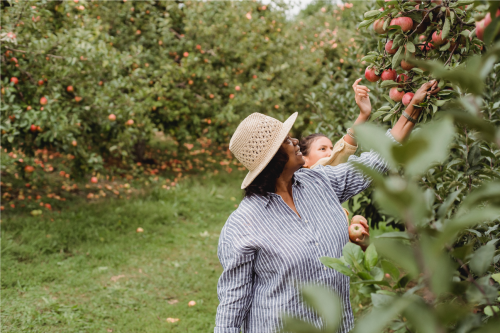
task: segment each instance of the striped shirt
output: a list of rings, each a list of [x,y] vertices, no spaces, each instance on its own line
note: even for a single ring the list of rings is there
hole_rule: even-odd
[[[244,326],[244,333],[272,333],[282,328],[281,316],[285,313],[306,320],[319,328],[323,327],[322,320],[302,303],[297,287],[301,284],[312,283],[324,285],[334,290],[339,296],[343,304],[342,322],[339,332],[347,332],[353,328],[353,317],[349,297],[349,278],[332,269],[327,269],[318,259],[323,256],[341,258],[343,246],[348,242],[348,232],[341,204],[370,186],[371,180],[356,170],[351,162],[356,161],[384,173],[388,167],[380,156],[372,151],[350,157],[347,163],[336,166],[319,166],[313,169],[302,168],[294,174],[292,189],[294,202],[300,217],[276,194],[270,193],[269,197],[258,196],[246,197],[228,219],[221,232],[218,248],[218,257],[224,269],[218,283],[218,296],[220,303],[217,309],[215,333],[239,333]],[[388,136],[394,139],[388,130]]]

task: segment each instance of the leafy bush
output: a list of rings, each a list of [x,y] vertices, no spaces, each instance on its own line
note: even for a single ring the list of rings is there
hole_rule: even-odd
[[[373,178],[374,191],[357,199],[360,208],[354,213],[374,212],[372,222],[389,222],[402,230],[383,234],[375,238],[364,254],[357,245],[348,242],[341,258],[321,258],[325,265],[351,277],[351,282],[361,294],[367,297],[368,312],[357,323],[353,332],[496,332],[500,324],[500,253],[499,246],[500,188],[498,166],[500,140],[499,121],[500,43],[491,44],[498,36],[498,31],[491,30],[483,36],[486,43],[472,37],[472,43],[460,48],[457,55],[447,49],[420,54],[425,61],[413,62],[423,68],[422,73],[409,74],[413,80],[439,78],[441,87],[454,87],[454,96],[440,95],[422,104],[426,114],[410,139],[401,145],[395,145],[383,135],[385,131],[372,124],[366,124],[357,131],[360,143],[366,149],[372,149],[380,153],[390,164],[389,176],[385,177],[360,165],[360,169]],[[395,1],[379,2],[378,6],[387,5],[396,7],[382,12],[377,9],[367,12],[363,25],[368,26],[383,15],[412,12],[417,2]],[[305,299],[321,314],[333,316],[337,308],[332,301],[329,305],[313,295],[320,289],[304,289]],[[467,7],[458,17],[470,23],[473,11],[480,20],[487,11],[495,14],[499,2],[485,3]],[[426,9],[439,8],[441,13],[447,13],[449,9],[470,5],[472,1],[436,1],[417,4]],[[318,331],[334,332],[335,328],[319,330],[302,323],[298,327],[289,319],[287,330],[294,332]],[[380,111],[392,113],[382,121],[393,121],[398,119],[402,104],[393,103]],[[403,74],[397,54],[392,57],[384,55],[386,65]],[[443,29],[447,16],[441,15],[442,22],[432,22],[424,33],[428,36],[437,28]],[[389,34],[408,44],[412,29],[404,33],[399,30]],[[463,31],[460,23],[450,26],[449,38],[457,37]],[[374,55],[372,61],[376,64],[384,59]],[[491,25],[500,22],[498,17]]]

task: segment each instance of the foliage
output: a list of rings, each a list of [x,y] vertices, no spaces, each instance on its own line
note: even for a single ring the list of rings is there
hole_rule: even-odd
[[[451,65],[445,68],[434,61],[444,55],[440,52],[428,53],[428,62],[414,62],[426,69],[426,76],[440,79],[448,85],[455,87],[458,94],[445,105],[440,105],[441,112],[436,113],[426,104],[422,105],[431,115],[415,132],[407,142],[397,145],[384,136],[384,131],[373,124],[362,125],[357,131],[359,140],[365,149],[374,149],[385,158],[391,168],[387,178],[359,164],[359,168],[373,179],[375,189],[369,197],[358,198],[361,207],[356,214],[370,206],[377,207],[383,219],[400,227],[401,231],[386,233],[376,237],[365,253],[357,246],[351,243],[345,245],[342,258],[320,258],[324,265],[351,277],[351,282],[368,300],[370,310],[356,325],[353,332],[495,332],[500,324],[500,252],[498,242],[500,238],[500,188],[498,166],[500,142],[499,117],[500,43],[484,45],[482,56],[451,56]],[[466,4],[445,1],[435,4],[422,4],[432,6],[441,5],[446,7]],[[417,3],[390,1],[386,5],[409,6]],[[480,4],[473,8],[482,11],[489,10],[488,5]],[[334,332],[323,328],[322,332]]]

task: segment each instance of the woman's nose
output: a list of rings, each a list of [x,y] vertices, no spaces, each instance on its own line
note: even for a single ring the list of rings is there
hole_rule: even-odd
[[[299,141],[298,139],[294,138],[291,139],[294,146],[298,145]]]

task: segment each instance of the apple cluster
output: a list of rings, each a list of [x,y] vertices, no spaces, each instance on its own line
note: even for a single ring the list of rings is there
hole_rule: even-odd
[[[369,64],[365,71],[365,78],[371,82],[381,81],[381,87],[389,89],[389,99],[394,102],[394,111],[410,104],[413,98],[415,90],[432,77],[425,67],[416,66],[420,60],[438,60],[443,62],[445,67],[452,68],[461,64],[467,57],[479,53],[483,50],[484,30],[492,21],[489,12],[484,19],[475,24],[474,15],[478,15],[472,0],[420,1],[380,0],[376,3],[383,7],[365,13],[365,20],[358,27],[365,27],[372,26],[375,33],[381,38],[382,46],[379,50],[370,52],[361,60]],[[439,83],[442,91],[436,96],[421,105],[435,112],[437,107],[453,96],[455,90],[451,83],[443,81]],[[496,15],[500,15],[500,9]]]

